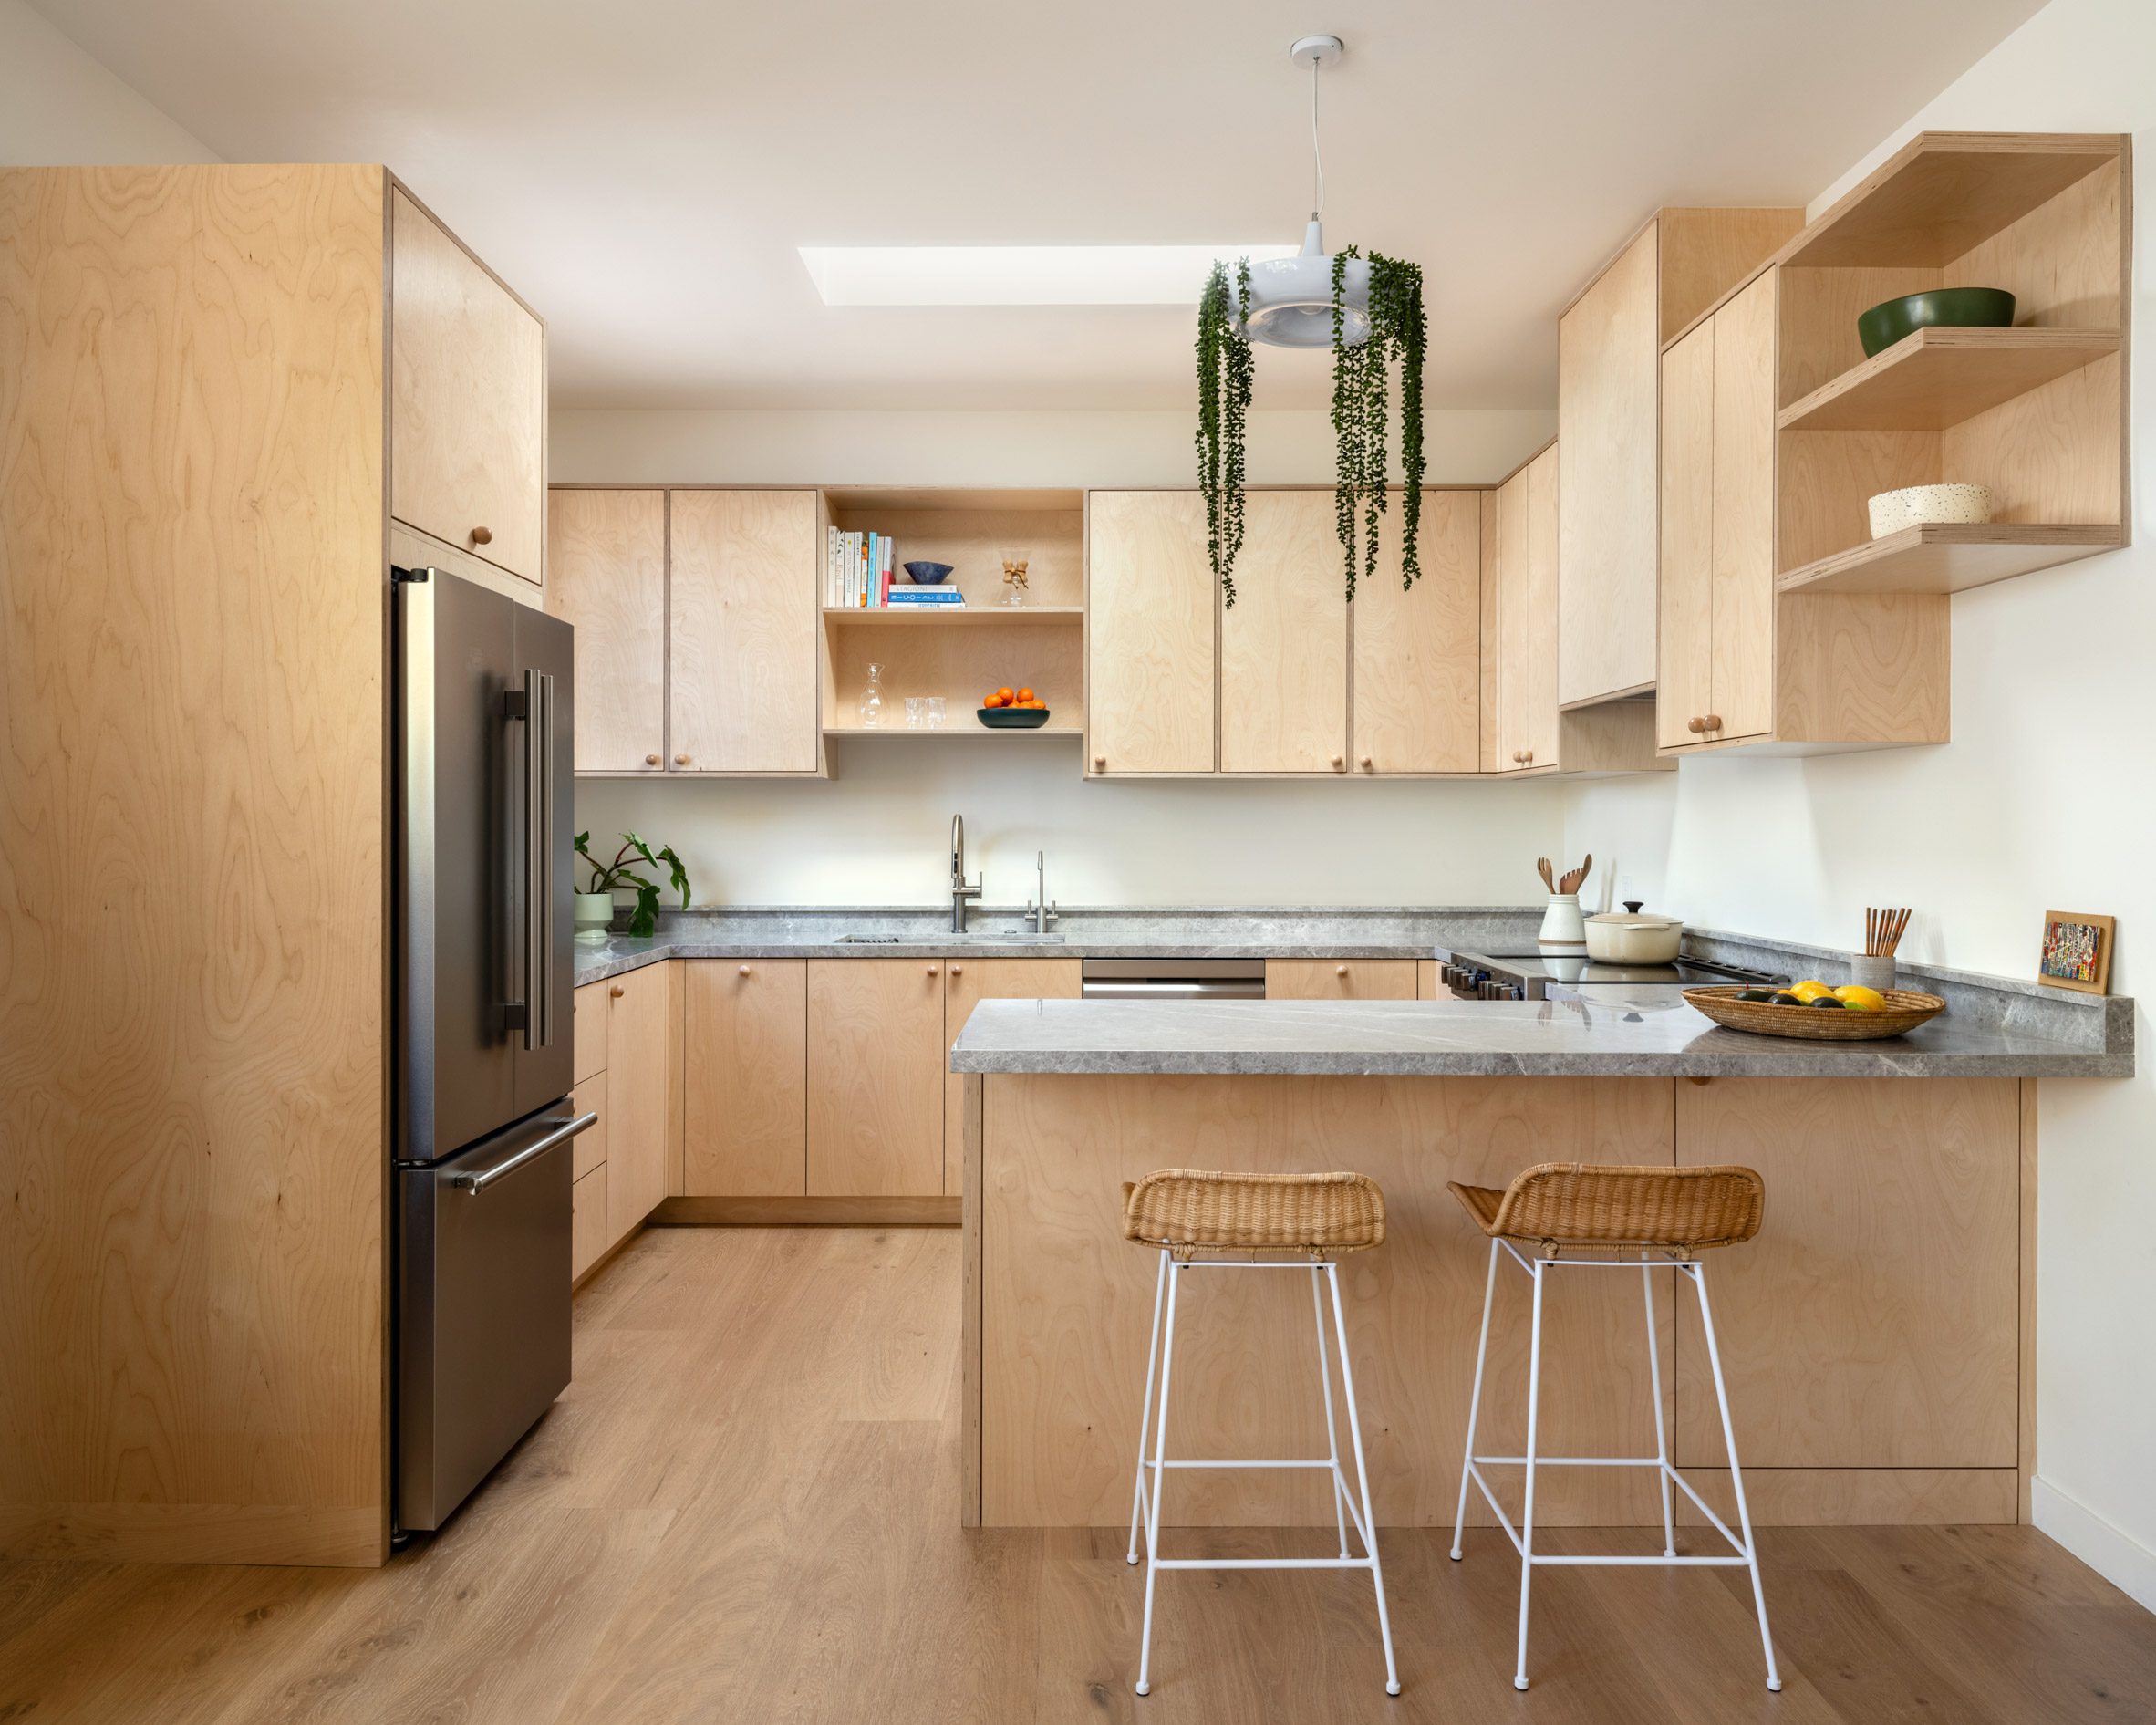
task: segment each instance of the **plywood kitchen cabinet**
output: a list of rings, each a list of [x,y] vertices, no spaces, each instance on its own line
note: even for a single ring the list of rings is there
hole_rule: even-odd
[[[807,961],[807,1194],[812,1197],[939,1196],[944,1185],[944,986],[940,961],[917,959],[814,959]]]
[[[1485,670],[1495,681],[1496,771],[1506,775],[1541,773],[1617,774],[1655,769],[1652,705],[1643,701],[1612,701],[1571,712],[1560,711],[1558,697],[1558,558],[1560,507],[1559,445],[1553,443],[1498,486],[1494,499],[1495,563],[1489,587],[1497,612],[1494,628],[1495,664]]]
[[[1279,960],[1268,959],[1265,970],[1265,988],[1267,1000],[1412,1000],[1417,998],[1416,960]]]
[[[1335,533],[1332,493],[1314,491],[1249,491],[1245,502],[1245,539],[1236,566],[1237,602],[1220,609],[1219,766],[1224,773],[1344,774],[1348,767],[1348,623],[1343,556]]]
[[[1210,774],[1218,765],[1216,694],[1218,639],[1215,582],[1208,558],[1203,500],[1196,491],[1094,492],[1087,497],[1086,772],[1089,776]]]
[[[1353,609],[1352,760],[1356,774],[1471,774],[1477,770],[1481,692],[1480,490],[1425,490],[1418,537],[1421,575],[1411,589],[1401,588],[1401,496],[1395,495],[1381,524],[1376,574],[1359,584]]]
[[[1078,999],[1082,993],[1083,961],[1073,958],[959,958],[947,961],[944,999],[944,1048],[947,1055],[976,1004],[987,999]],[[942,1063],[944,1090],[943,1193],[952,1198],[962,1197],[964,1078],[948,1070],[948,1057]]]
[[[531,606],[541,597],[543,327],[377,164],[0,168],[0,808],[10,961],[0,962],[5,1161],[11,1200],[0,1254],[33,1298],[0,1300],[8,1417],[0,1431],[0,1557],[373,1566],[389,1553],[385,1147],[392,1141],[393,1025],[387,1009],[391,859],[388,563],[477,570]],[[88,848],[113,893],[72,890]]]
[[[1943,594],[1776,593],[1776,387],[1778,271],[1764,271],[1672,345],[1662,361],[1660,652],[1655,740],[1665,757],[1693,750],[1735,746],[1797,753],[1945,740],[1948,723],[1948,601]]]
[[[805,1195],[807,1188],[807,962],[799,959],[686,960],[686,1080],[683,1192],[689,1196],[776,1197]]]
[[[1720,1079],[1676,1085],[1678,1163],[1739,1163],[1759,1170],[1769,1192],[1767,1226],[1744,1251],[1717,1253],[1708,1274],[1746,1469],[1995,1470],[2007,1494],[2018,1462],[2022,1168],[2020,1085],[2016,1079]],[[1720,1465],[1724,1451],[1702,1333],[1687,1298],[1678,1311],[1675,1456],[1680,1465]],[[1863,1146],[1861,1175],[1832,1168],[1820,1147]]]
[[[667,580],[667,496],[663,491],[559,486],[547,494],[548,610],[576,629],[575,771],[581,774],[653,773],[664,771]]]
[[[1607,701],[1649,689],[1656,680],[1657,480],[1655,467],[1659,357],[1662,346],[1757,267],[1803,225],[1800,209],[1670,209],[1660,211],[1563,314],[1559,325],[1559,442],[1560,471],[1557,556],[1557,699],[1560,707]]]
[[[545,381],[544,325],[534,314],[400,187],[391,189],[391,514],[409,526],[535,585],[543,581],[545,531]]]
[[[824,573],[817,494],[811,490],[675,490],[669,494],[668,767],[674,772],[814,775],[822,764],[820,584]]]
[[[655,963],[590,987],[604,989],[606,1013],[606,1132],[607,1242],[609,1249],[641,1223],[667,1194],[669,1094],[674,1068],[670,965]],[[586,991],[579,991],[579,1016]]]

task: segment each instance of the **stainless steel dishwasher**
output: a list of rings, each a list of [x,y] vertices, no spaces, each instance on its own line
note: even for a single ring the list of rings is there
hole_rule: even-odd
[[[1265,999],[1265,964],[1263,959],[1090,958],[1083,960],[1082,997],[1090,1000],[1156,1000],[1170,1001],[1260,1000]]]

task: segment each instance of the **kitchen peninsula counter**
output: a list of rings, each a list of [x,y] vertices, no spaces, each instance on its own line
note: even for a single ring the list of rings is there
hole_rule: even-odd
[[[1709,1272],[1754,1514],[1761,1523],[2010,1522],[2026,1518],[2033,1453],[2033,1273],[2038,1080],[2131,1075],[2130,1003],[2060,1015],[2006,987],[1902,1038],[1867,1044],[1798,1043],[1723,1030],[1676,1000],[1629,990],[1606,1002],[982,1002],[956,1042],[950,1067],[964,1076],[965,1519],[970,1525],[1118,1526],[1128,1520],[1156,1254],[1122,1238],[1122,1187],[1161,1167],[1368,1173],[1386,1197],[1386,1243],[1342,1265],[1376,1515],[1383,1525],[1451,1524],[1489,1246],[1446,1190],[1448,1180],[1498,1188],[1537,1162],[1751,1166],[1766,1179],[1766,1225],[1753,1242],[1713,1253]],[[1309,1296],[1299,1277],[1197,1277],[1180,1328],[1170,1450],[1186,1457],[1324,1454]],[[1559,1279],[1546,1319],[1545,1454],[1651,1455],[1656,1436],[1639,1282],[1608,1274]],[[1696,1313],[1658,1268],[1655,1344],[1674,1456],[1726,1515],[1733,1508]],[[1163,1516],[1172,1525],[1330,1524],[1331,1510],[1314,1476],[1256,1470],[1174,1474]],[[1641,1470],[1552,1468],[1538,1481],[1538,1519],[1549,1525],[1655,1525],[1659,1500]],[[1525,1442],[1526,1278],[1499,1273],[1481,1444],[1517,1455]]]

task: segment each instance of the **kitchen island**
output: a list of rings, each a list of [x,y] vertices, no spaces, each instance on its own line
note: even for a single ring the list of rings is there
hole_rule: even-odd
[[[2130,1008],[2089,1017],[2092,1039],[2035,1034],[1978,1011],[1951,1013],[1909,1036],[1870,1044],[1788,1042],[1718,1029],[1677,999],[1617,1001],[1140,1003],[1000,1000],[977,1006],[952,1050],[964,1096],[966,1519],[981,1525],[1116,1525],[1127,1521],[1155,1275],[1154,1252],[1120,1238],[1121,1184],[1161,1167],[1364,1171],[1387,1197],[1387,1243],[1342,1265],[1376,1512],[1383,1524],[1448,1524],[1453,1512],[1487,1252],[1446,1182],[1498,1186],[1533,1162],[1747,1163],[1767,1179],[1767,1225],[1751,1244],[1713,1256],[1711,1276],[1755,1518],[1770,1522],[1999,1522],[2025,1518],[2033,1453],[2033,1228],[2037,1079],[2131,1074]],[[1179,1336],[1171,1450],[1187,1457],[1323,1454],[1309,1304],[1294,1277],[1201,1281]],[[1628,1277],[1561,1287],[1548,1309],[1543,1454],[1652,1454],[1654,1429],[1643,1311]],[[1726,1470],[1697,1321],[1664,1286],[1658,1298],[1662,1393],[1676,1461],[1726,1505]],[[1167,1519],[1184,1524],[1328,1523],[1317,1478],[1251,1470],[1176,1474]],[[1660,1509],[1645,1473],[1559,1468],[1541,1476],[1537,1518],[1549,1524],[1652,1524]],[[1500,1278],[1484,1413],[1486,1449],[1519,1454],[1525,1436],[1525,1278]]]

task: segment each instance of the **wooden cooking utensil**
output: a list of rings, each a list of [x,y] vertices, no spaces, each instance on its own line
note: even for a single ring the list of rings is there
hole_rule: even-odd
[[[1557,890],[1560,894],[1568,895],[1576,894],[1591,868],[1593,859],[1591,852],[1580,867],[1566,873],[1558,883]]]
[[[1537,868],[1547,890],[1553,894],[1557,891],[1552,868],[1549,859],[1545,857],[1537,858]]]

